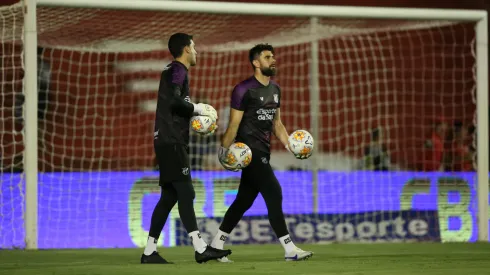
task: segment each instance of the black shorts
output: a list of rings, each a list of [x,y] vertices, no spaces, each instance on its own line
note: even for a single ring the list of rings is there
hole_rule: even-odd
[[[278,181],[276,177],[270,164],[270,154],[255,149],[251,149],[252,151],[252,159],[251,163],[247,167],[242,170],[241,183],[239,184],[245,184],[251,187],[260,192],[265,188],[269,188],[271,186],[275,186],[279,185]]]
[[[155,144],[154,147],[159,167],[160,174],[159,183],[160,186],[163,186],[168,183],[177,182],[183,182],[192,181],[191,177],[190,164],[188,153],[189,148],[185,145],[175,144]]]

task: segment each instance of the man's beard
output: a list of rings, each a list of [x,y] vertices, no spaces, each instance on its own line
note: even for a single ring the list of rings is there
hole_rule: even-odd
[[[275,75],[276,73],[276,69],[274,68],[268,67],[270,68],[261,68],[261,73],[266,76],[270,77]]]
[[[189,62],[190,66],[195,66],[197,62],[198,61],[194,58],[190,57]]]

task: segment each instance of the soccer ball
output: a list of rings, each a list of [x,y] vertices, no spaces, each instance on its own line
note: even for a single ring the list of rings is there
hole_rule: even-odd
[[[216,129],[217,125],[215,120],[207,116],[195,116],[191,118],[190,123],[191,128],[193,131],[203,135],[211,132]]]
[[[304,130],[296,130],[289,136],[288,140],[290,145],[290,149],[294,155],[308,158],[312,155],[314,146],[314,140],[312,136],[308,131]]]
[[[241,142],[234,142],[230,147],[227,153],[226,158],[226,163],[234,168],[241,169],[245,168],[246,167],[251,163],[252,157],[252,152],[250,148],[245,144]]]

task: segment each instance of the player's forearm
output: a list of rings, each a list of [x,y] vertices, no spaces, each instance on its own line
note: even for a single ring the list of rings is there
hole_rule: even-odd
[[[170,106],[173,113],[175,113],[180,116],[185,117],[191,117],[194,111],[194,105],[191,103],[186,101],[180,96],[181,94],[180,87],[176,85],[173,87],[173,91],[171,95],[170,102]]]
[[[282,123],[282,122],[279,121],[274,123],[273,131],[276,137],[281,141],[284,146],[287,146],[289,142],[288,141],[289,136],[285,127]]]
[[[179,97],[177,97],[172,99],[171,104],[171,108],[173,112],[180,116],[185,117],[189,117],[193,115],[194,111],[194,107],[192,103],[190,103]]]
[[[233,143],[237,134],[238,128],[238,126],[230,125],[227,129],[221,140],[221,146],[226,147],[224,148],[229,148]]]

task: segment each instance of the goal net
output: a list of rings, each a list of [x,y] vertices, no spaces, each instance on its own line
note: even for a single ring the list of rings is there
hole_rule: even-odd
[[[377,241],[475,241],[477,236],[474,140],[471,129],[475,120],[475,81],[474,25],[460,22],[432,21],[317,19],[294,17],[260,16],[48,7],[37,7],[39,105],[38,131],[39,173],[38,248],[141,247],[146,243],[153,208],[159,198],[158,171],[153,150],[153,127],[160,72],[172,59],[166,48],[168,38],[174,31],[194,34],[199,63],[189,71],[192,101],[210,103],[218,110],[220,119],[218,134],[208,138],[192,135],[190,145],[193,179],[196,192],[195,207],[200,229],[205,239],[212,237],[236,194],[240,173],[224,172],[217,161],[216,149],[227,124],[231,91],[236,84],[252,74],[247,51],[257,43],[270,43],[275,47],[278,67],[277,81],[282,91],[281,117],[288,131],[305,129],[315,134],[315,152],[311,160],[299,161],[286,151],[277,139],[273,139],[271,164],[282,187],[284,211],[293,240],[298,243]],[[24,247],[24,203],[25,181],[23,166],[24,121],[23,116],[23,13],[21,4],[0,8],[1,28],[0,125],[1,129],[0,248]],[[261,195],[230,236],[232,244],[274,242],[276,238],[268,224],[266,207]],[[165,246],[190,244],[175,207],[164,229],[160,243]],[[318,75],[319,88],[312,84]],[[320,112],[312,113],[315,103]]]

